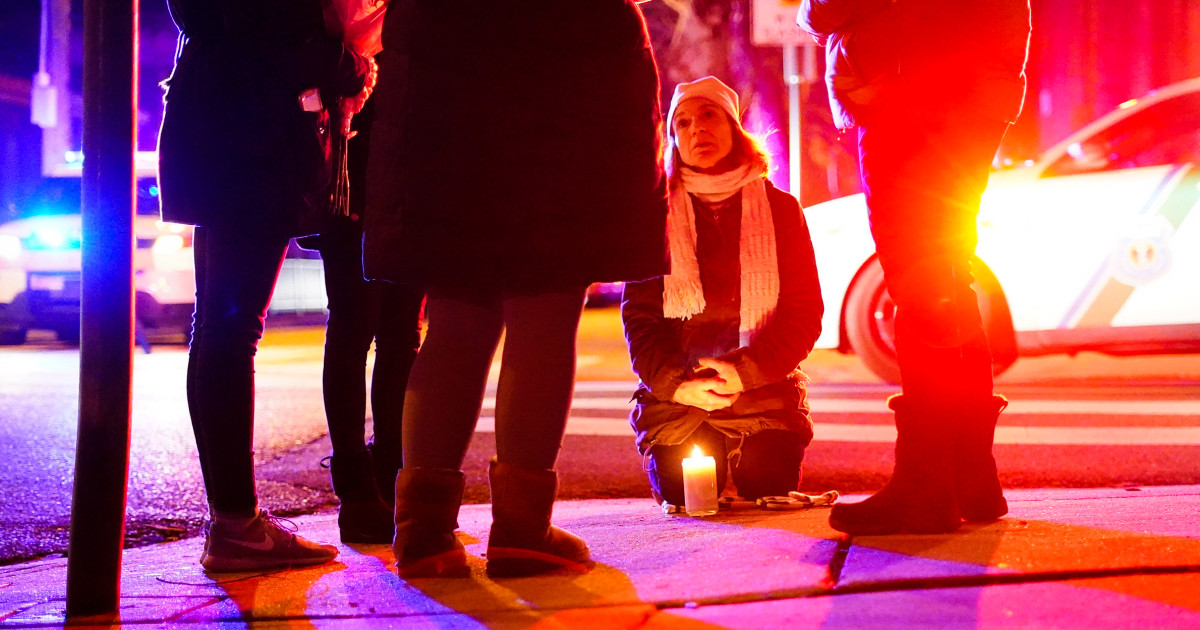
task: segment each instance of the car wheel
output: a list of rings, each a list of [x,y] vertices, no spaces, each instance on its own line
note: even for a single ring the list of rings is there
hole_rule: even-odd
[[[882,269],[877,260],[873,258],[864,268],[852,286],[846,298],[845,315],[845,334],[850,347],[870,370],[884,381],[896,384],[900,383],[900,371],[896,358],[895,331],[895,305],[886,288]],[[1011,366],[1016,360],[1015,348],[1012,344],[1012,322],[1002,290],[992,274],[979,260],[975,262],[977,281],[974,286],[977,295],[984,324],[993,346],[993,374],[998,375]]]
[[[60,328],[55,330],[56,338],[61,342],[71,345],[78,345],[80,342],[80,332],[79,328],[73,327],[68,328]]]
[[[20,345],[25,343],[27,335],[26,329],[9,329],[5,330],[0,330],[0,346],[9,345]]]
[[[850,347],[867,368],[883,380],[890,383],[900,383],[900,373],[896,357],[894,329],[895,305],[887,291],[881,266],[874,258],[868,263],[854,283],[846,299],[845,331]]]

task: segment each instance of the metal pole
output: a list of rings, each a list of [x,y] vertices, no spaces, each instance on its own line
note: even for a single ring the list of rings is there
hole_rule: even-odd
[[[39,53],[39,70],[41,70],[43,57],[50,84],[46,87],[53,90],[55,117],[53,126],[42,128],[42,175],[53,176],[64,162],[67,150],[71,148],[70,143],[72,132],[72,101],[70,85],[71,65],[70,41],[71,23],[71,0],[47,0],[43,3],[46,25],[45,49]]]
[[[68,561],[66,616],[111,615],[118,610],[129,452],[133,342],[133,229],[135,194],[134,154],[136,133],[138,0],[84,0],[84,89],[82,204],[83,220],[79,423]]]
[[[790,192],[799,200],[801,191],[801,121],[800,110],[800,85],[798,54],[798,47],[794,45],[784,45],[783,50],[783,72],[788,94],[789,130],[789,182]]]

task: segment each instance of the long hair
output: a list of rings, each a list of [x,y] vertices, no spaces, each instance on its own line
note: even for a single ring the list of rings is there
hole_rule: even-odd
[[[734,165],[739,165],[747,162],[761,167],[765,177],[770,171],[770,156],[766,150],[764,139],[747,131],[726,113],[726,117],[733,131],[732,138],[733,144],[729,156],[723,159]],[[671,121],[664,121],[668,132],[664,159],[669,189],[673,190],[682,186],[680,168],[685,165],[679,152],[677,139]]]

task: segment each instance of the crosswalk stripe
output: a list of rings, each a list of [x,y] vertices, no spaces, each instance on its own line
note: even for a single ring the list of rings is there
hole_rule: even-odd
[[[1200,427],[1047,427],[999,426],[995,435],[995,444],[1048,445],[1185,446],[1200,446]],[[896,440],[895,427],[887,425],[842,424],[816,422],[814,441],[824,442],[892,443]],[[572,415],[568,421],[566,433],[570,435],[611,436],[633,438],[633,431],[625,418],[601,418]],[[495,422],[493,416],[480,417],[477,430],[483,432],[495,432]]]
[[[1047,427],[1001,426],[996,429],[995,444],[1050,445],[1098,445],[1161,446],[1173,445],[1192,446],[1200,445],[1200,427]],[[894,426],[878,425],[819,424],[815,425],[815,440],[832,441],[882,443],[893,443],[897,437]]]
[[[1004,415],[1134,415],[1173,416],[1200,416],[1200,402],[1192,401],[1112,400],[1011,400]],[[882,401],[862,399],[833,399],[813,398],[810,402],[813,412],[846,413],[890,413]]]
[[[637,389],[638,383],[630,381],[576,381],[574,387],[575,393],[586,392],[610,392],[623,394],[628,397]],[[827,390],[845,390],[849,389],[859,392],[877,392],[887,394],[898,392],[899,386],[882,383],[858,383],[854,384],[834,383],[809,383],[809,392]],[[493,390],[496,384],[492,383]]]
[[[625,392],[629,395],[637,389],[637,383],[625,381],[576,381],[574,388],[575,392],[591,392],[602,391]]]
[[[1170,427],[1109,427],[999,426],[995,436],[995,444],[1059,445],[1200,446],[1200,426]],[[815,440],[825,442],[894,443],[897,432],[892,424],[850,424],[820,421],[822,414],[890,414],[882,395],[894,391],[895,387],[883,385],[854,388],[853,392],[867,397],[840,397],[835,395],[848,393],[844,388],[826,392],[819,384],[809,391],[815,421]],[[575,383],[575,396],[567,428],[567,434],[634,438],[626,418],[610,412],[629,410],[633,404],[629,399],[637,383],[616,381],[584,381]],[[1182,400],[1088,400],[1023,399],[1011,401],[1004,416],[1043,415],[1149,416],[1200,417],[1200,401]],[[478,431],[494,432],[494,395],[484,400],[484,416],[480,420]],[[588,412],[609,412],[598,416]]]
[[[1010,403],[1004,415],[1134,415],[1157,416],[1200,416],[1200,401],[1106,400],[1015,400]],[[883,400],[813,397],[809,401],[814,414],[825,413],[890,413]],[[626,396],[619,397],[587,398],[576,397],[572,404],[572,410],[629,410],[633,404]],[[484,399],[484,409],[494,409],[496,399],[490,396]]]

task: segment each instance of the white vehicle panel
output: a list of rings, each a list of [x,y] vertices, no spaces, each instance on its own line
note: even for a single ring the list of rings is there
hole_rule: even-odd
[[[1091,350],[1121,354],[1200,352],[1200,183],[1200,77],[1165,86],[1139,99],[1132,99],[1048,149],[1040,158],[1015,169],[992,173],[981,207],[976,253],[996,277],[999,287],[987,286],[980,303],[990,330],[1003,344],[1015,332],[1016,355]],[[892,305],[883,292],[877,266],[864,276],[861,292],[851,283],[873,254],[863,195],[854,195],[807,208],[826,309],[818,347],[852,348],[877,375],[898,380],[892,338]],[[852,294],[851,312],[841,313]],[[1016,358],[1010,351],[1000,361]]]
[[[1161,274],[1136,284],[1128,299],[1113,319],[1113,326],[1170,325],[1184,323],[1200,323],[1200,266],[1200,203],[1193,205],[1178,228],[1170,231],[1162,238],[1156,256],[1159,260],[1149,262],[1160,264],[1165,268]],[[1144,258],[1146,251],[1144,247],[1138,249]]]
[[[827,202],[804,210],[818,265],[818,274],[821,285],[824,309],[821,334],[816,343],[816,348],[836,348],[839,342],[839,321],[846,290],[861,266],[874,252],[874,244],[870,236],[867,212],[860,194]]]
[[[1007,296],[1016,330],[1050,330],[1075,327],[1086,321],[1088,310],[1101,288],[1114,251],[1125,233],[1142,220],[1137,214],[1153,196],[1169,167],[1035,180],[1010,190],[1001,178],[991,186],[986,201],[990,229],[981,231],[978,255],[994,272]]]

